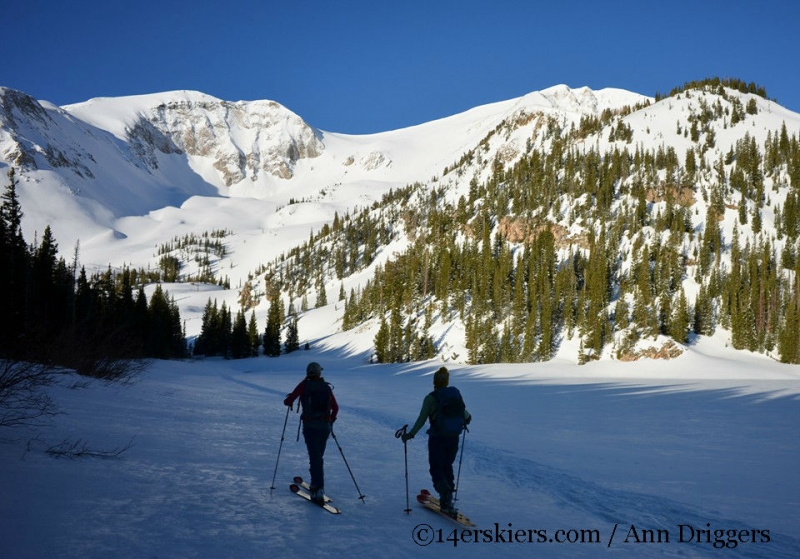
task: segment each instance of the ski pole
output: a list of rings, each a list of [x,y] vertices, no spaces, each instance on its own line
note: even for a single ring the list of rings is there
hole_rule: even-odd
[[[302,424],[303,422],[303,417],[301,414],[298,421],[298,429],[297,431],[296,442],[299,442],[300,433]],[[298,401],[297,406],[297,410],[298,414],[300,412],[301,404],[299,400]]]
[[[407,441],[403,440],[404,449],[405,469],[406,500],[406,508],[405,510],[406,514],[410,514],[411,511],[409,503],[408,469],[407,448]],[[401,438],[401,440],[407,431],[408,423],[401,428],[396,431],[395,436],[397,438]]]
[[[463,459],[463,454],[465,443],[466,434],[469,429],[464,425],[460,455],[459,463],[453,500],[456,501],[458,500],[458,488],[460,477],[461,468]]]
[[[292,410],[291,406],[287,406],[287,410],[284,423],[280,441],[278,453],[274,472],[271,487],[270,486],[271,492],[276,489],[274,485],[278,468],[278,464],[280,456],[286,428],[288,421],[289,412]]]
[[[359,498],[365,503],[365,496],[361,493],[351,469],[345,457],[341,446],[338,442],[338,440],[333,430],[333,424],[331,424],[331,434],[341,454],[345,464],[359,494]]]

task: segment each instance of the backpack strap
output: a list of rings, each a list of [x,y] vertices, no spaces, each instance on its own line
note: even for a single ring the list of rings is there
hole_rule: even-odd
[[[437,418],[438,420],[438,413],[442,405],[442,389],[436,389],[430,392],[430,394],[434,399],[435,403],[435,407],[431,412],[429,416],[430,426],[431,432],[438,432]]]

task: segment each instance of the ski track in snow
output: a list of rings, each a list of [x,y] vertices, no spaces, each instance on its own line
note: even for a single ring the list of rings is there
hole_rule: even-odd
[[[467,461],[473,474],[486,476],[512,485],[531,494],[530,498],[535,500],[537,494],[545,494],[561,506],[580,510],[610,525],[619,524],[624,530],[634,524],[660,527],[674,525],[676,519],[680,519],[681,523],[704,528],[709,519],[714,519],[714,523],[729,529],[745,530],[753,527],[743,522],[719,518],[718,514],[711,511],[699,511],[685,504],[658,496],[606,488],[594,482],[584,480],[536,462],[516,457],[507,451],[489,447],[478,443],[470,443],[471,458]],[[800,540],[773,532],[769,555],[773,557],[795,557],[800,546]],[[749,551],[741,546],[734,550],[724,550],[727,557],[763,557],[763,552],[754,550]]]
[[[288,492],[292,475],[307,476],[307,457],[295,411],[289,415],[278,469],[276,459],[286,412],[281,400],[302,377],[305,361],[282,358],[279,371],[274,361],[160,363],[130,386],[91,383],[80,389],[53,388],[66,413],[42,433],[42,440],[24,449],[37,431],[23,431],[0,442],[0,514],[7,519],[0,529],[0,554],[4,557],[430,557],[663,557],[798,557],[800,540],[772,526],[785,516],[789,525],[798,488],[788,472],[797,456],[795,423],[799,414],[796,397],[743,396],[734,389],[703,391],[663,382],[635,385],[604,384],[518,385],[502,380],[456,378],[475,420],[466,438],[458,505],[482,529],[512,525],[521,529],[594,528],[607,540],[615,524],[619,527],[612,546],[502,543],[416,546],[410,536],[416,525],[427,524],[447,537],[457,526],[417,506],[413,498],[419,488],[429,486],[425,431],[407,445],[411,514],[405,515],[404,446],[393,437],[396,429],[415,420],[423,397],[430,389],[430,379],[421,368],[396,369],[325,361],[327,379],[333,382],[341,410],[334,430],[366,500],[363,504],[332,438],[325,456],[326,488],[343,515],[328,515]],[[705,528],[708,521],[713,529],[770,529],[772,542],[719,550],[708,544],[677,543],[679,523]],[[83,437],[95,447],[113,447],[132,438],[134,446],[119,459],[56,460],[42,452],[52,442]],[[624,544],[625,534],[632,525],[640,529],[670,529],[670,544]],[[538,431],[513,429],[518,418],[533,408]],[[773,476],[780,488],[745,486],[763,476]],[[734,466],[750,449],[756,454],[752,462]],[[775,470],[749,473],[777,462]],[[706,487],[715,476],[721,479],[718,486]],[[656,473],[632,481],[655,467]],[[719,494],[739,491],[731,499]]]
[[[560,506],[579,510],[611,526],[617,523],[627,528],[636,523],[642,526],[669,526],[675,524],[675,519],[680,519],[681,523],[704,528],[709,519],[715,519],[714,523],[727,529],[746,530],[753,527],[744,522],[719,518],[719,513],[712,511],[699,511],[688,505],[653,495],[610,489],[531,460],[517,457],[505,449],[489,446],[469,440],[469,457],[464,460],[472,475],[490,478],[528,493],[522,500],[539,498],[540,494],[546,495]],[[772,531],[771,536],[770,557],[796,557],[800,544],[800,540]],[[396,426],[402,422],[402,418],[368,409],[348,407],[347,412],[386,428]],[[763,557],[761,551],[740,546],[733,550],[726,549],[725,555],[729,557]]]
[[[715,519],[711,529],[722,525],[726,529],[747,530],[754,527],[745,522],[720,518],[719,513],[712,510],[699,510],[695,507],[663,497],[605,487],[526,458],[521,458],[504,449],[469,440],[469,453],[464,462],[464,473],[469,469],[470,475],[489,478],[508,485],[525,494],[522,499],[540,499],[543,494],[560,507],[577,510],[610,526],[617,524],[624,530],[637,523],[640,528],[650,526],[659,527],[674,526],[677,518],[682,523],[705,529],[709,519]],[[404,418],[395,414],[383,413],[372,408],[353,406],[342,406],[344,413],[377,425],[378,429],[393,430],[402,425]],[[769,551],[771,557],[796,557],[800,542],[797,538],[777,533],[772,530]],[[763,557],[763,551],[739,545],[736,549],[725,549],[725,557]],[[626,389],[625,393],[631,396],[668,391],[670,387],[655,386]],[[708,544],[684,544],[673,550],[679,555],[702,551]],[[283,393],[253,383],[227,376],[230,381],[261,391],[278,395]],[[735,397],[735,390],[724,390],[719,397]],[[358,422],[366,432],[373,430],[372,426]]]

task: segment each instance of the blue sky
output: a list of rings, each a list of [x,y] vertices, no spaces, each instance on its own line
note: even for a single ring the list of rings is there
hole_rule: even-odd
[[[101,96],[120,96],[180,89],[194,89],[228,101],[270,99],[287,106],[313,126],[327,131],[357,134],[386,131],[452,115],[479,105],[509,99],[562,83],[574,87],[617,87],[648,95],[663,93],[684,82],[712,76],[735,77],[764,86],[770,98],[800,113],[800,1],[683,0],[656,2],[645,0],[610,2],[575,0],[528,1],[406,0],[399,2],[272,0],[247,2],[144,0],[133,2],[86,1],[2,0],[0,84],[61,105]]]

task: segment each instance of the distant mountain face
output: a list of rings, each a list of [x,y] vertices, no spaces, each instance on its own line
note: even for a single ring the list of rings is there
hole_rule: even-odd
[[[294,166],[299,159],[317,157],[325,149],[316,132],[299,117],[276,102],[231,103],[193,92],[175,93],[132,98],[129,104],[123,99],[99,99],[62,108],[39,102],[21,92],[0,87],[0,122],[3,132],[3,161],[24,171],[66,168],[76,174],[92,179],[91,166],[103,165],[90,150],[93,145],[80,146],[86,134],[110,142],[107,133],[115,134],[127,162],[150,170],[159,169],[157,154],[205,158],[218,172],[223,185],[230,186],[247,178],[254,180],[262,171],[283,179],[292,178]]]
[[[388,192],[416,182],[443,188],[452,204],[502,168],[509,169],[533,150],[549,150],[556,135],[570,138],[570,150],[670,149],[682,167],[689,152],[697,155],[696,166],[713,165],[747,135],[760,144],[786,126],[789,136],[800,131],[800,116],[760,96],[722,88],[689,91],[655,102],[652,98],[619,89],[574,89],[561,85],[413,127],[361,137],[318,130],[276,101],[228,102],[192,90],[114,98],[99,98],[61,108],[35,99],[22,92],[0,86],[0,169],[17,168],[28,238],[50,223],[65,248],[107,230],[116,238],[133,238],[137,231],[122,230],[120,218],[142,216],[170,207],[180,208],[192,198],[203,198],[212,206],[232,198],[272,202],[261,211],[271,213],[290,202],[306,201],[325,202],[329,211],[317,221],[319,225],[338,211],[374,203]],[[286,225],[286,220],[278,215],[272,221]]]
[[[30,199],[25,216],[29,231],[42,231],[45,225],[60,221],[66,212],[86,230],[115,229],[115,220],[124,216],[143,215],[167,206],[179,206],[193,196],[252,197],[284,204],[290,200],[309,199],[349,185],[364,190],[373,201],[388,190],[439,175],[502,123],[516,137],[497,149],[508,162],[521,153],[521,138],[546,114],[564,114],[570,121],[648,99],[640,95],[618,90],[593,91],[559,86],[521,98],[480,107],[459,115],[402,130],[364,136],[353,136],[319,131],[275,101],[228,102],[198,92],[184,91],[116,98],[99,98],[61,108],[35,99],[22,92],[0,86],[0,166],[17,168],[24,199],[27,189]],[[45,191],[50,203],[42,203]]]
[[[166,157],[187,164],[186,173],[198,175],[210,185],[235,189],[238,184],[258,183],[268,191],[271,185],[294,178],[299,161],[311,161],[326,152],[326,134],[313,128],[290,110],[273,101],[227,102],[196,92],[178,92],[118,98],[100,98],[69,106],[57,107],[12,89],[0,88],[0,150],[2,164],[18,167],[20,172],[51,171],[66,184],[96,181],[100,167],[135,176],[143,171],[157,181],[161,161]],[[467,118],[467,129],[455,122],[457,134],[446,134],[438,148],[442,159],[455,150],[474,146],[487,131],[509,115],[509,108],[523,114],[530,106],[542,111],[561,111],[579,114],[597,114],[604,109],[643,100],[642,96],[621,91],[596,93],[586,88],[580,90],[558,87],[523,98],[478,109],[477,118]],[[334,178],[346,168],[358,163],[367,171],[392,166],[392,155],[381,149],[382,139],[395,133],[351,138],[352,153],[344,154]],[[427,150],[430,144],[423,139],[430,127],[421,125],[398,135],[408,144],[404,151],[413,151],[416,143]],[[168,188],[172,186],[164,176],[163,185]],[[433,129],[438,136],[441,124]],[[425,168],[419,172],[436,171]],[[430,177],[418,176],[417,181]]]
[[[362,136],[320,131],[274,101],[231,102],[188,91],[94,100],[61,108],[14,90],[0,87],[0,170],[16,167],[29,240],[50,223],[62,248],[78,241],[94,266],[131,264],[149,268],[168,250],[188,274],[197,267],[177,249],[157,246],[179,236],[210,231],[228,236],[217,262],[204,264],[204,274],[218,274],[263,306],[265,286],[280,278],[282,293],[296,304],[323,291],[359,289],[369,279],[386,284],[383,266],[396,270],[418,261],[436,267],[445,251],[453,276],[460,265],[464,292],[455,320],[452,299],[441,284],[432,300],[427,275],[397,288],[409,293],[424,285],[407,317],[396,317],[409,323],[435,305],[441,305],[438,327],[444,330],[437,350],[471,354],[470,360],[493,359],[494,348],[483,348],[474,340],[506,336],[506,332],[478,332],[475,325],[495,322],[498,329],[542,328],[544,318],[522,327],[519,310],[478,306],[476,297],[491,300],[487,285],[468,285],[481,271],[466,272],[474,263],[467,258],[480,242],[487,262],[507,250],[503,273],[494,272],[496,297],[512,297],[509,271],[546,230],[552,233],[557,257],[573,269],[574,308],[582,304],[583,268],[608,259],[610,273],[595,285],[599,298],[588,306],[600,319],[579,343],[594,345],[586,354],[595,359],[609,343],[629,344],[647,332],[665,332],[669,304],[694,305],[706,290],[717,290],[732,264],[731,239],[773,249],[773,264],[786,267],[782,286],[773,297],[785,310],[792,293],[790,263],[798,259],[800,167],[800,116],[767,99],[761,92],[705,82],[658,100],[622,90],[554,87],[409,128]],[[674,257],[667,294],[660,293],[662,275],[643,279],[642,253],[656,266],[662,243]],[[708,312],[729,327],[736,314],[717,292]],[[377,320],[384,310],[360,303],[359,317],[344,316],[347,325]],[[541,344],[541,330],[535,337],[517,333],[501,340],[511,347],[524,338],[546,347],[538,358],[554,350],[556,342]],[[612,319],[617,302],[635,307],[627,327]],[[769,349],[773,327],[760,317],[759,350]],[[652,279],[655,300],[642,299],[643,286]],[[567,321],[552,336],[574,335],[573,325]],[[646,310],[658,308],[665,316],[649,317]]]
[[[93,156],[62,132],[70,128],[86,132],[86,128],[69,120],[64,112],[54,107],[41,104],[30,96],[15,90],[0,88],[0,125],[2,129],[2,159],[7,165],[16,167],[21,171],[45,168],[53,169],[68,168],[75,174],[91,179],[93,175],[85,164]]]
[[[699,96],[665,100],[647,107],[653,99],[623,90],[608,89],[596,91],[557,86],[516,99],[479,107],[461,114],[406,129],[365,136],[351,136],[319,131],[282,105],[272,101],[226,102],[198,92],[185,91],[117,98],[100,98],[60,108],[15,90],[0,87],[0,165],[17,167],[19,173],[53,189],[64,188],[117,216],[138,215],[173,203],[178,205],[193,195],[245,196],[285,202],[290,198],[304,198],[326,185],[381,181],[387,189],[439,177],[459,166],[465,174],[463,156],[481,147],[481,158],[471,161],[470,177],[485,176],[496,158],[511,167],[523,153],[543,142],[545,128],[555,123],[566,131],[594,117],[597,129],[580,130],[585,144],[611,145],[615,142],[613,125],[626,124],[632,144],[673,146],[681,159],[690,145],[686,129],[676,134],[676,123],[708,110],[712,101]],[[777,131],[785,121],[790,134],[798,128],[798,115],[759,98],[760,109],[747,128],[730,126],[721,119],[713,124],[717,153],[724,153],[747,131],[761,140],[768,130]],[[613,121],[610,117],[626,107],[635,109]],[[458,189],[466,181],[450,181]],[[27,215],[34,220],[36,211],[31,208]]]
[[[157,190],[170,191],[181,190],[184,198],[196,194],[208,194],[219,188],[230,187],[239,183],[260,181],[267,187],[273,179],[291,179],[298,160],[318,157],[325,150],[320,135],[295,114],[275,102],[229,103],[195,92],[180,92],[120,99],[98,99],[62,108],[40,102],[18,91],[2,88],[0,92],[0,149],[3,164],[16,167],[24,175],[46,174],[48,182],[68,187],[72,192],[95,201],[118,216],[156,209],[163,202],[171,203]],[[115,183],[124,183],[131,196],[128,206],[113,193]]]
[[[297,160],[318,157],[325,148],[316,132],[298,116],[277,103],[270,101],[232,103],[192,92],[143,97],[127,107],[122,99],[100,99],[64,108],[71,114],[88,122],[102,123],[95,120],[98,114],[116,114],[124,125],[123,140],[128,143],[140,162],[151,169],[159,168],[155,152],[204,159],[219,173],[219,179],[227,188],[246,179],[255,181],[262,172],[280,179],[291,179]]]

